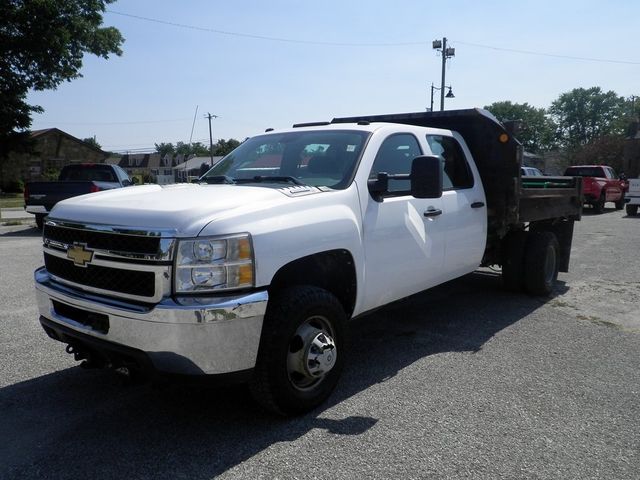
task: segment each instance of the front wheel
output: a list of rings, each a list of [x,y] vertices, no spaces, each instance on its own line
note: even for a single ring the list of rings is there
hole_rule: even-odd
[[[262,335],[256,365],[250,387],[254,399],[267,410],[280,415],[299,414],[311,410],[326,400],[335,388],[343,366],[346,342],[346,316],[340,302],[330,293],[323,289],[310,286],[298,286],[287,288],[270,299],[262,330]]]
[[[35,220],[37,228],[41,230],[43,229],[44,219],[45,215],[41,214],[35,214]]]
[[[603,190],[599,198],[593,205],[596,214],[602,214],[604,211],[606,201],[605,197],[605,193]]]

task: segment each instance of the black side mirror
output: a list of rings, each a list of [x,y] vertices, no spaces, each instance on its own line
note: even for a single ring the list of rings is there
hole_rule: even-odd
[[[368,180],[368,189],[370,193],[374,200],[378,202],[382,201],[382,197],[388,190],[388,183],[389,177],[388,173],[384,172],[380,172],[377,174],[377,178]]]
[[[419,156],[415,158],[412,163],[411,174],[411,195],[416,198],[439,198],[442,196],[443,174],[443,169],[440,157],[439,156]]]

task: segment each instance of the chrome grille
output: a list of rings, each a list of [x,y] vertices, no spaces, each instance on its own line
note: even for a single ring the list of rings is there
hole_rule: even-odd
[[[157,302],[171,293],[171,275],[173,252],[175,239],[169,231],[147,231],[122,227],[110,227],[99,225],[82,225],[65,223],[50,219],[45,225],[43,233],[45,267],[56,281],[82,290],[114,297],[145,302]],[[81,244],[84,251],[91,252],[91,261],[76,263],[72,258],[70,248]]]

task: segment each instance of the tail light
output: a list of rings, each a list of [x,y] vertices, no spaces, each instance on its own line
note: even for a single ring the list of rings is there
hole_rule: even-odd
[[[25,203],[26,203],[29,197],[29,194],[28,187],[29,186],[25,185],[23,195],[24,195],[24,199]]]
[[[90,188],[90,193],[93,193],[101,191],[100,187],[94,184],[92,184],[92,186]]]

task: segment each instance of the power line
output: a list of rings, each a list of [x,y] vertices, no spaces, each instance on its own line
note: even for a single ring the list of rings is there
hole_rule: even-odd
[[[182,122],[190,119],[187,118],[180,118],[182,119],[158,120],[131,121],[119,122],[58,122],[54,120],[40,121],[36,119],[36,123],[43,124],[70,125],[122,125],[145,124],[165,123]]]
[[[308,40],[295,39],[276,37],[246,33],[221,30],[212,28],[196,26],[146,17],[110,10],[106,10],[106,12],[136,19],[170,26],[213,33],[224,35],[272,41],[290,43],[314,45],[335,46],[368,47],[389,47],[415,45],[425,45],[425,41],[415,42],[385,43],[361,43],[339,42],[331,42]]]
[[[113,14],[159,24],[217,34],[263,40],[288,43],[326,46],[361,47],[390,47],[424,45],[428,45],[428,41],[372,43],[330,42],[276,37],[246,33],[229,31],[206,27],[202,27],[157,19],[110,10],[106,10],[106,12]],[[454,40],[454,42],[475,47],[528,55],[552,57],[566,59],[604,63],[608,63],[632,65],[640,65],[639,61],[631,61],[611,59],[607,59],[549,53],[499,47],[458,40]]]
[[[510,48],[498,47],[468,42],[457,40],[456,42],[461,44],[475,47],[522,54],[531,55],[577,60],[607,63],[612,63],[634,65],[640,65],[640,62],[607,59],[586,57],[566,55],[554,54],[549,53],[515,49]]]

